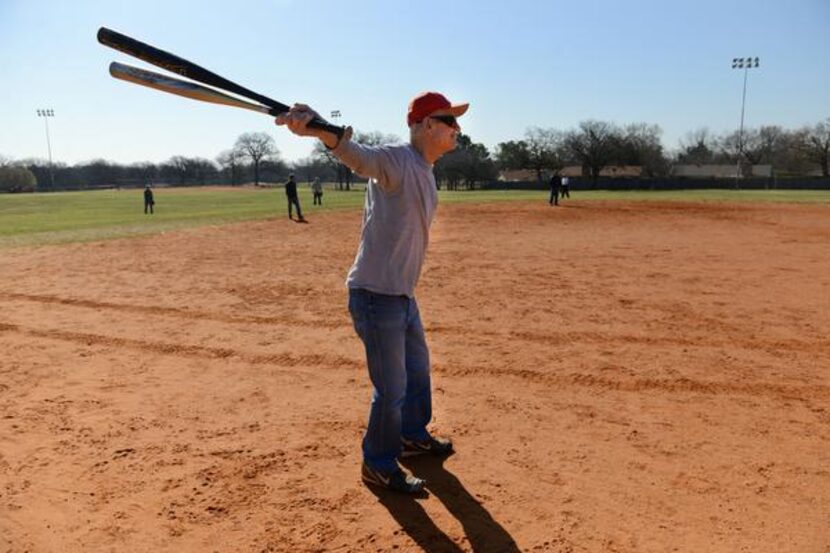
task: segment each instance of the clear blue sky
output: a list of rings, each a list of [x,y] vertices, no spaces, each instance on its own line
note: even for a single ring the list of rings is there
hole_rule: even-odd
[[[0,0],[0,155],[17,159],[47,156],[45,122],[35,114],[38,107],[56,110],[49,124],[54,160],[71,164],[98,158],[124,163],[165,160],[174,155],[214,158],[244,132],[270,132],[285,160],[295,160],[309,155],[313,141],[294,137],[260,114],[191,101],[111,79],[106,69],[112,60],[153,68],[96,43],[97,28],[104,25],[185,57],[229,78],[286,103],[305,101],[325,115],[338,108],[344,122],[362,131],[378,131],[406,138],[405,113],[407,101],[420,90],[440,90],[454,100],[472,102],[463,122],[464,132],[490,148],[503,141],[522,138],[528,126],[568,129],[589,118],[623,123],[644,122],[661,125],[664,145],[672,150],[687,132],[706,126],[716,133],[738,128],[743,73],[730,67],[733,56],[760,56],[761,68],[750,70],[745,125],[777,124],[791,129],[830,118],[830,0],[712,0],[548,1],[424,0],[420,2],[385,0],[238,0],[228,1]]]

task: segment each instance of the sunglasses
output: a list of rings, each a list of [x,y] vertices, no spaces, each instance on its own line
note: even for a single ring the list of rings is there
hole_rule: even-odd
[[[440,121],[448,126],[455,128],[458,124],[455,116],[451,115],[433,115],[428,118],[434,119]]]

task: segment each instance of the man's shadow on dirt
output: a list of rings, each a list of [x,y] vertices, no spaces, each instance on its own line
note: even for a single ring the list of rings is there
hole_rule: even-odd
[[[444,468],[444,459],[426,456],[403,459],[403,464],[417,476],[426,479],[428,492],[434,495],[461,524],[472,549],[476,552],[511,553],[521,553],[513,538],[467,490],[457,477]],[[464,551],[461,547],[450,539],[432,520],[416,499],[429,496],[426,492],[419,496],[409,496],[390,491],[368,486],[408,535],[425,551],[441,553]]]

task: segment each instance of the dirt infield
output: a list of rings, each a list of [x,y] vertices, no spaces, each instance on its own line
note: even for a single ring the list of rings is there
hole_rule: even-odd
[[[370,490],[359,482],[360,443],[371,395],[360,343],[350,325],[342,281],[356,249],[360,220],[358,211],[310,215],[311,225],[297,225],[284,219],[183,231],[136,239],[2,251],[0,277],[0,552],[108,551],[243,552],[527,551],[532,552],[830,552],[830,205],[575,202],[555,209],[540,204],[441,205],[418,295],[432,350],[436,431],[454,438],[459,452],[441,464],[424,460],[407,465],[430,482],[430,496],[415,500]]]

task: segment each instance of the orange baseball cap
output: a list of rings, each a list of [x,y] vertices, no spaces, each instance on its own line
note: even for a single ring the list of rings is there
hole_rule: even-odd
[[[464,114],[469,108],[469,103],[457,104],[453,104],[442,94],[435,92],[424,92],[413,98],[409,105],[407,117],[407,122],[409,126],[419,122],[430,115],[438,111],[445,111],[454,116],[458,117]]]

